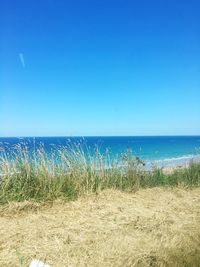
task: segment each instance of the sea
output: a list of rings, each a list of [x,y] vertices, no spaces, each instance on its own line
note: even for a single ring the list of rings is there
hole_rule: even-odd
[[[72,145],[82,144],[83,149],[88,149],[92,151],[98,147],[101,153],[106,153],[108,150],[113,157],[118,156],[131,150],[133,154],[143,160],[147,165],[157,165],[161,167],[170,166],[181,166],[187,164],[192,161],[199,161],[200,157],[200,136],[91,136],[89,137],[25,137],[21,138],[15,137],[0,137],[0,151],[7,151],[8,154],[17,144],[26,144],[30,150],[38,146],[42,145],[47,153],[51,154],[51,151],[57,147],[62,147]]]

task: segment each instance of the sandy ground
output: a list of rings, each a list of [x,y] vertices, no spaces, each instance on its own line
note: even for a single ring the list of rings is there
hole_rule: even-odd
[[[187,190],[183,189],[167,189],[155,188],[140,191],[136,193],[124,193],[112,190],[107,190],[99,194],[85,197],[74,202],[66,203],[59,201],[52,203],[39,204],[30,202],[14,203],[0,207],[0,267],[28,266],[33,257],[45,261],[53,267],[74,266],[170,266],[200,266],[200,189]]]

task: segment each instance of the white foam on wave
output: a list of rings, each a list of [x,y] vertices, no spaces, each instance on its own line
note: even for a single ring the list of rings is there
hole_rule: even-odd
[[[190,154],[192,155],[185,155],[178,157],[167,158],[150,161],[148,161],[148,164],[152,165],[156,165],[164,167],[167,166],[175,166],[179,165],[183,166],[189,164],[191,162],[200,162],[200,155],[194,155]]]

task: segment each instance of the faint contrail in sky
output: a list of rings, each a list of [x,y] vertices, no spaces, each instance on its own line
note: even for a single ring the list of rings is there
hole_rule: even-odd
[[[21,62],[23,68],[25,68],[25,63],[23,53],[19,53],[20,62]]]

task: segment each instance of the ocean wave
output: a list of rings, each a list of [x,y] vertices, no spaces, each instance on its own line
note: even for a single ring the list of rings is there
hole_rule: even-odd
[[[198,157],[199,159],[200,155],[199,156],[193,155],[185,155],[183,156],[168,158],[167,158],[156,160],[154,160],[159,162],[163,161],[167,161],[182,160],[193,159]]]
[[[185,155],[177,157],[168,158],[152,160],[153,161],[147,161],[147,164],[150,165],[156,164],[160,166],[164,166],[168,165],[169,166],[182,165],[186,165],[190,163],[191,161],[194,162],[200,162],[200,155],[197,155],[191,154],[189,155]]]

